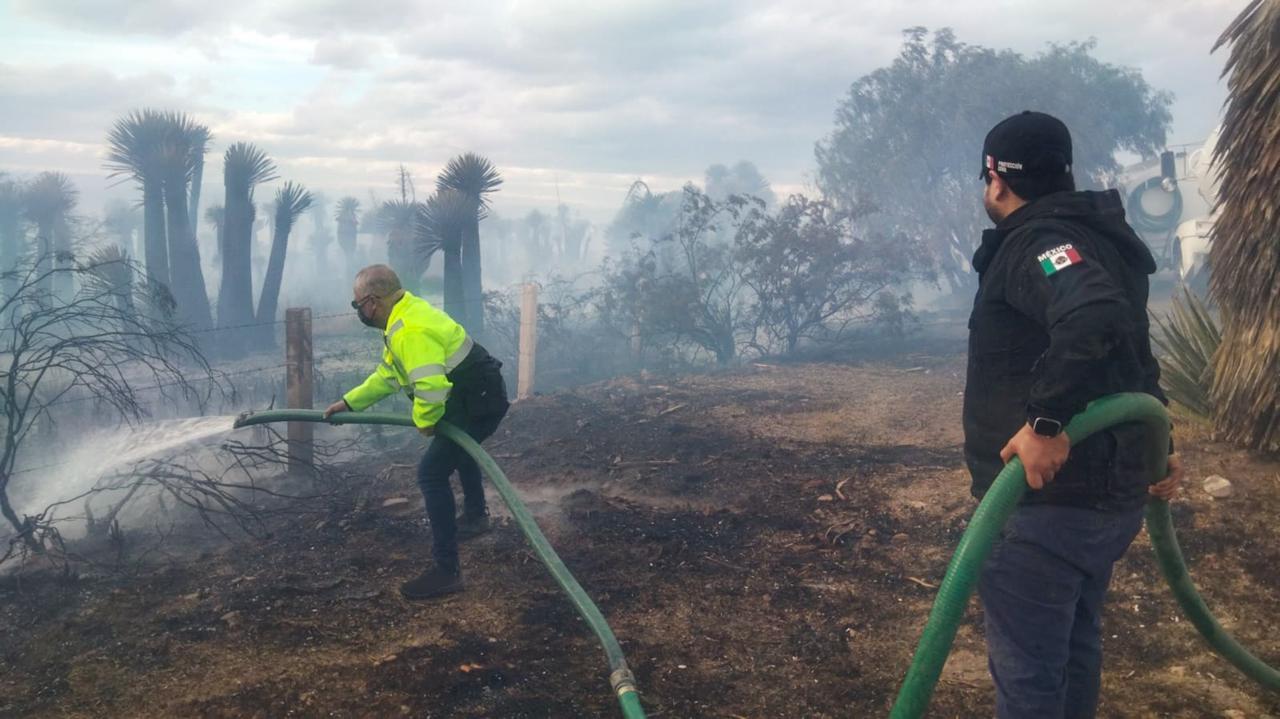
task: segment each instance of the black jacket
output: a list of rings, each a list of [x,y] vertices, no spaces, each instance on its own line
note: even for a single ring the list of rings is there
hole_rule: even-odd
[[[994,229],[985,231],[972,263],[980,278],[971,319],[966,389],[964,401],[965,457],[972,476],[973,495],[982,497],[1002,467],[999,451],[1027,420],[1041,415],[1066,423],[1094,399],[1117,392],[1142,391],[1166,401],[1159,387],[1159,367],[1151,352],[1147,308],[1150,275],[1157,268],[1149,249],[1127,224],[1118,192],[1062,192],[1048,195],[1015,211]],[[1028,490],[1024,502],[1062,504],[1108,510],[1126,509],[1143,503],[1150,474],[1142,469],[1142,431],[1138,425],[1123,425],[1095,435],[1073,447],[1065,465],[1042,491]]]

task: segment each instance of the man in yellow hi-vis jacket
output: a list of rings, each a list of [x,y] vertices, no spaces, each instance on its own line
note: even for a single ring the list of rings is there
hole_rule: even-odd
[[[391,267],[375,264],[357,273],[352,304],[363,324],[383,330],[384,349],[382,362],[363,383],[326,409],[326,418],[338,412],[363,410],[395,392],[404,391],[413,401],[413,421],[423,435],[433,437],[435,424],[443,419],[461,428],[479,443],[493,434],[509,406],[500,363],[468,336],[464,328],[442,311],[404,290]],[[463,590],[457,541],[488,532],[489,522],[479,466],[458,445],[442,437],[433,438],[419,465],[418,476],[432,530],[434,566],[401,586],[402,595],[410,599],[430,599]],[[449,478],[456,469],[464,492],[464,513],[459,519]]]

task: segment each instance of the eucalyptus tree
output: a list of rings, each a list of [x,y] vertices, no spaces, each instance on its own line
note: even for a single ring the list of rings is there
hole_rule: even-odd
[[[225,182],[222,269],[218,306],[218,326],[225,328],[251,324],[254,320],[252,269],[252,249],[255,219],[254,191],[257,185],[276,179],[276,167],[269,157],[260,149],[249,143],[240,142],[229,146],[224,155],[224,178]],[[234,352],[245,350],[243,334],[227,338],[227,347]]]
[[[356,198],[348,196],[342,198],[338,201],[334,218],[337,225],[337,241],[346,258],[348,270],[353,269],[355,264],[355,254],[357,247],[358,220],[360,209],[360,201]]]
[[[111,177],[126,176],[138,183],[142,190],[144,215],[144,263],[149,280],[166,285],[170,283],[168,245],[166,236],[164,198],[164,178],[167,168],[165,160],[165,141],[172,129],[164,113],[151,109],[133,110],[115,123],[108,134],[105,166],[110,172]]]
[[[486,215],[489,208],[489,196],[499,188],[503,181],[493,164],[487,159],[477,154],[468,152],[451,159],[437,180],[437,189],[453,189],[471,202],[473,208],[467,220],[462,241],[461,255],[463,288],[467,322],[463,323],[469,331],[481,335],[484,331],[484,307],[479,227],[479,223]]]
[[[28,185],[24,193],[24,211],[26,218],[36,227],[35,248],[37,257],[44,263],[52,263],[51,269],[66,270],[74,264],[71,257],[70,214],[78,202],[78,193],[68,176],[59,172],[43,172]],[[46,288],[61,297],[67,297],[73,289],[71,273],[61,271],[45,275],[51,282]]]
[[[462,248],[467,229],[476,209],[472,199],[453,189],[441,188],[417,210],[414,237],[415,251],[424,265],[437,250],[444,254],[443,281],[443,310],[470,331],[472,327],[467,324],[465,297],[462,269]]]
[[[204,151],[209,139],[209,131],[180,112],[166,112],[162,114],[168,129],[162,142],[164,200],[167,217],[167,233],[170,269],[170,289],[176,301],[179,319],[198,331],[212,326],[212,315],[202,270],[199,251],[189,211],[190,201],[188,191],[198,158],[202,166]]]
[[[274,336],[271,324],[275,319],[283,277],[283,272],[290,233],[299,216],[310,208],[314,200],[314,196],[301,185],[293,182],[286,182],[275,194],[274,234],[270,256],[260,296],[256,318],[263,344],[268,346]]]

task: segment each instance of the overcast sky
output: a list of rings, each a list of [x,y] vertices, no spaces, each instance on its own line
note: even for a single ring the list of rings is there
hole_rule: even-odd
[[[1150,84],[1176,94],[1171,143],[1201,142],[1217,121],[1225,91],[1219,79],[1224,57],[1208,53],[1215,38],[1245,3],[1241,0],[1027,0],[908,0],[892,3],[858,0],[587,2],[433,2],[402,0],[217,0],[0,0],[0,169],[26,176],[50,168],[70,173],[84,192],[84,211],[98,212],[107,193],[132,196],[128,186],[108,191],[101,158],[105,133],[115,118],[138,106],[185,110],[212,127],[216,142],[204,183],[215,198],[221,194],[221,151],[235,140],[255,141],[277,160],[283,176],[329,194],[390,195],[397,163],[406,163],[427,189],[443,162],[460,151],[475,150],[495,161],[506,179],[497,208],[508,215],[565,201],[595,220],[608,221],[633,179],[644,178],[656,189],[674,189],[687,180],[699,180],[708,164],[753,160],[781,194],[804,188],[814,169],[813,143],[831,130],[834,108],[854,79],[894,59],[906,26],[953,27],[962,42],[1034,53],[1049,43],[1096,38],[1098,58],[1140,69]]]

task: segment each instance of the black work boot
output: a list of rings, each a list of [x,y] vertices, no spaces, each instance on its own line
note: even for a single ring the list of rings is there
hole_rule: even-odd
[[[491,529],[490,519],[488,514],[484,514],[472,516],[464,514],[457,518],[457,539],[463,541],[471,539],[488,533]]]
[[[460,572],[456,570],[452,571],[434,566],[417,577],[402,584],[400,588],[401,595],[406,599],[415,600],[421,600],[437,598],[463,591],[464,585]]]

